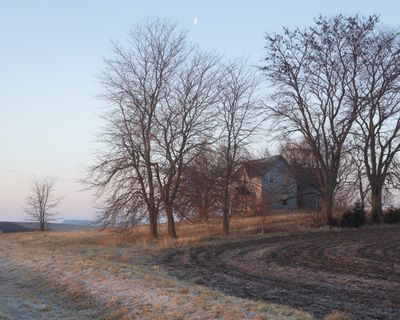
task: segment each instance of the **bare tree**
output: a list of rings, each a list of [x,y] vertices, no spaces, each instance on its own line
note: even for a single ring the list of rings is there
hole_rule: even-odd
[[[32,184],[31,192],[26,201],[26,205],[25,210],[26,214],[32,219],[39,224],[39,230],[44,231],[48,223],[54,221],[56,217],[57,213],[53,211],[60,203],[62,199],[60,198],[56,198],[54,194],[55,191],[54,186],[54,179],[48,178],[37,179],[35,178]]]
[[[222,197],[222,205],[223,231],[224,235],[229,235],[229,223],[230,217],[234,211],[233,204],[234,206],[236,194],[231,189],[235,173],[240,163],[240,150],[249,143],[251,137],[264,120],[260,107],[259,92],[259,82],[253,73],[243,61],[238,61],[225,66],[225,74],[221,99],[221,107],[219,112],[221,127],[221,139],[220,144],[224,159],[224,167]]]
[[[374,222],[380,222],[382,214],[382,195],[384,187],[397,178],[395,162],[400,150],[400,32],[393,30],[387,29],[376,32],[371,38],[367,48],[363,53],[362,84],[359,89],[359,95],[365,96],[365,108],[357,119],[359,131],[354,135],[363,156],[366,175],[369,181],[371,197],[371,209]]]
[[[220,83],[220,77],[218,65],[218,58],[211,54],[205,54],[193,49],[186,58],[187,63],[177,71],[177,78],[169,87],[170,91],[164,104],[156,114],[156,125],[157,131],[155,135],[160,150],[156,170],[161,202],[168,221],[168,235],[173,238],[177,238],[174,220],[174,204],[177,198],[183,172],[188,165],[207,145],[212,139],[215,128],[216,105],[219,101]]]
[[[106,61],[107,69],[103,75],[102,82],[104,89],[103,98],[111,103],[111,110],[104,116],[106,124],[101,140],[105,146],[102,152],[98,153],[96,164],[89,169],[88,181],[91,187],[95,189],[99,198],[105,199],[103,203],[103,220],[107,222],[116,220],[108,218],[118,216],[122,213],[131,220],[144,212],[150,227],[150,236],[154,239],[158,238],[157,222],[160,204],[156,184],[157,168],[154,164],[156,110],[164,96],[171,78],[176,68],[185,58],[182,52],[185,45],[185,34],[176,31],[175,25],[158,20],[148,21],[129,32],[129,48],[125,49],[114,43],[114,58]]]
[[[346,198],[348,203],[360,203],[364,209],[367,203],[367,198],[370,191],[370,187],[368,179],[366,175],[365,164],[364,160],[363,151],[357,143],[360,142],[353,139],[353,141],[348,144],[347,151],[344,156],[346,159],[342,165],[342,167],[347,167],[343,170],[347,172],[349,177],[346,181],[346,185],[342,188],[343,192],[341,193],[346,194]],[[358,193],[354,193],[354,190],[358,190]]]
[[[292,31],[287,29],[281,34],[267,35],[267,57],[263,69],[267,77],[276,89],[272,104],[268,106],[269,113],[277,120],[277,126],[285,135],[300,136],[306,141],[317,163],[317,170],[321,187],[322,197],[321,209],[329,225],[333,225],[333,203],[342,157],[343,147],[363,103],[362,99],[357,95],[360,75],[360,70],[359,66],[362,62],[362,52],[378,19],[374,16],[366,18],[354,17],[345,17],[340,15],[330,18],[320,17],[315,21],[315,25],[304,30],[296,29]]]
[[[340,165],[337,178],[337,186],[334,195],[334,207],[336,212],[342,213],[350,208],[357,203],[364,205],[363,198],[365,201],[365,195],[362,199],[360,196],[365,194],[364,185],[365,180],[360,180],[362,177],[362,167],[357,166],[361,164],[353,157],[353,151],[349,144],[345,143],[342,153]],[[359,192],[354,192],[356,190]]]
[[[159,215],[165,213],[168,220],[168,232],[171,237],[176,237],[173,213],[173,206],[183,170],[212,134],[212,109],[218,97],[219,83],[217,57],[210,54],[205,54],[188,45],[185,33],[178,31],[175,24],[157,19],[139,25],[129,33],[129,48],[114,45],[114,58],[106,61],[107,69],[102,78],[104,90],[103,96],[110,104],[110,111],[104,115],[106,125],[100,138],[105,147],[98,154],[96,164],[89,169],[88,182],[103,202],[100,218],[105,224],[112,224],[121,220],[130,224],[140,221],[149,221],[151,239],[158,239],[157,227]]]
[[[320,184],[318,172],[318,164],[314,157],[308,144],[304,139],[297,141],[291,140],[290,138],[286,138],[280,143],[279,148],[279,153],[287,160],[290,165],[293,172],[297,177],[299,186],[300,185],[310,184],[313,185],[318,189],[320,188]]]
[[[221,179],[223,171],[223,160],[219,151],[209,147],[198,154],[192,162],[184,170],[176,204],[180,219],[208,221],[209,218],[215,218],[218,211],[221,186]]]

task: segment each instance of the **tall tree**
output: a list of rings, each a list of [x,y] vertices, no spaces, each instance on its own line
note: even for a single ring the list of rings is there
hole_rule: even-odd
[[[26,205],[25,210],[26,214],[32,219],[39,224],[39,230],[44,231],[48,223],[54,221],[57,213],[53,211],[60,203],[62,199],[55,197],[55,190],[54,185],[55,183],[53,179],[47,178],[38,179],[34,178],[32,185],[31,192],[26,201]]]
[[[169,91],[165,101],[156,115],[156,125],[157,131],[155,135],[159,149],[159,153],[157,157],[157,178],[163,210],[167,217],[169,237],[177,238],[174,219],[174,206],[181,183],[182,175],[185,169],[192,161],[206,146],[212,139],[215,128],[216,105],[219,101],[220,83],[220,74],[218,66],[219,59],[211,54],[205,54],[192,49],[186,59],[186,63],[177,70],[177,79],[169,85]]]
[[[157,223],[160,203],[157,193],[156,180],[156,167],[153,162],[155,143],[154,135],[156,120],[156,110],[162,100],[177,66],[184,60],[185,34],[176,31],[175,25],[157,20],[150,20],[129,32],[129,47],[125,49],[114,43],[114,57],[105,61],[107,68],[102,78],[104,91],[102,95],[111,105],[111,110],[104,116],[106,124],[101,140],[105,146],[102,152],[98,153],[96,164],[89,169],[88,181],[103,201],[102,220],[106,222],[115,221],[115,217],[123,214],[131,220],[139,213],[144,211],[149,222],[150,230],[150,238],[158,239]]]
[[[235,195],[231,190],[234,176],[240,162],[240,150],[249,143],[251,137],[264,120],[262,115],[259,94],[260,83],[251,70],[244,61],[237,61],[225,66],[224,78],[219,115],[220,116],[221,138],[220,144],[224,160],[224,167],[222,193],[222,205],[223,231],[224,235],[229,235],[229,225],[230,217],[234,211]]]
[[[214,55],[202,53],[190,46],[187,42],[185,33],[177,30],[176,25],[170,22],[156,19],[147,21],[129,32],[129,40],[127,49],[114,44],[114,57],[106,61],[107,68],[102,78],[103,96],[110,104],[109,112],[104,115],[106,124],[100,138],[104,145],[102,151],[98,153],[96,164],[89,169],[88,180],[90,186],[96,190],[98,197],[103,200],[102,211],[100,218],[104,223],[114,223],[121,220],[129,223],[144,220],[149,222],[151,239],[158,239],[157,223],[160,212],[167,215],[169,236],[176,237],[175,227],[172,209],[183,168],[188,164],[210,135],[209,131],[212,127],[211,110],[217,99],[219,90],[217,64],[218,59]]]
[[[277,125],[285,135],[302,136],[308,145],[316,161],[322,195],[321,211],[326,215],[328,224],[333,225],[333,202],[344,145],[351,129],[361,109],[362,99],[357,95],[362,61],[362,53],[368,41],[368,36],[373,30],[377,22],[377,17],[361,18],[357,16],[349,17],[340,15],[330,18],[320,17],[316,20],[314,25],[304,30],[298,28],[292,31],[285,28],[282,34],[273,34],[267,35],[267,56],[263,68],[265,74],[276,90],[272,98],[273,103],[268,106],[269,113],[277,120]]]
[[[385,29],[376,32],[371,36],[367,47],[362,56],[362,84],[359,88],[359,94],[365,96],[365,107],[357,118],[358,128],[355,137],[364,159],[364,164],[370,187],[372,215],[374,222],[379,222],[382,215],[382,195],[385,184],[390,184],[396,176],[395,162],[400,152],[400,33],[396,30]]]

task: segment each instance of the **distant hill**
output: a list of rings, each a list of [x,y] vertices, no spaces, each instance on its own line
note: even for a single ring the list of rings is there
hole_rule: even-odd
[[[64,220],[63,223],[49,223],[46,225],[46,229],[52,231],[65,231],[76,230],[83,229],[92,228],[95,226],[88,225],[74,224],[68,223],[64,223]],[[39,227],[38,223],[32,222],[21,222],[17,224],[19,224],[25,227],[35,229],[33,230],[37,230],[40,228]]]
[[[34,222],[0,222],[0,233],[26,232],[29,231],[38,231],[39,227],[38,223]],[[54,231],[68,231],[75,230],[93,228],[97,226],[89,225],[74,224],[68,223],[70,224],[62,223],[49,223],[46,227],[47,230]]]
[[[21,232],[26,232],[33,231],[33,228],[28,227],[14,222],[0,222],[0,233],[4,233]]]
[[[90,220],[86,220],[82,219],[83,220],[77,219],[67,219],[62,221],[62,225],[63,224],[75,225],[88,226],[96,224],[94,222]]]

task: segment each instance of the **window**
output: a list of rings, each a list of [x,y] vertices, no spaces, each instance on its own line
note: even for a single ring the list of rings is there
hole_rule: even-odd
[[[287,204],[288,198],[288,194],[282,194],[282,199],[281,197],[282,201],[281,199],[282,203],[282,206],[287,206],[288,202]]]

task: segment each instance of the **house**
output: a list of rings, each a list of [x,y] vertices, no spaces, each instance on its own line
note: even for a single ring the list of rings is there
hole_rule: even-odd
[[[255,213],[270,210],[276,211],[283,210],[310,209],[316,209],[319,205],[319,193],[316,187],[304,180],[304,178],[300,179],[283,156],[280,155],[262,159],[246,161],[239,169],[236,174],[236,186],[238,193],[246,197],[248,201],[248,211]]]

